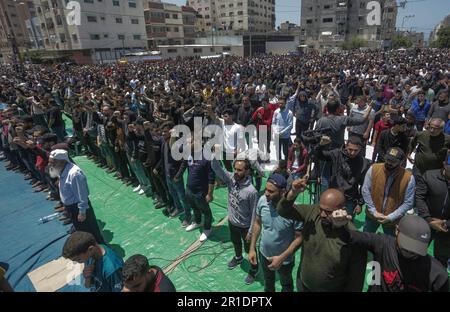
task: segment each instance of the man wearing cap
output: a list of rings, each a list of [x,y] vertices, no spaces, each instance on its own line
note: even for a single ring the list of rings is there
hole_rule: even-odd
[[[362,291],[366,265],[367,253],[360,248],[348,244],[341,229],[334,227],[331,221],[332,211],[344,209],[345,205],[345,195],[337,189],[329,189],[321,195],[319,205],[300,205],[294,204],[296,197],[306,189],[306,179],[300,179],[293,182],[291,190],[282,196],[277,206],[277,210],[280,216],[289,219],[303,222],[302,234],[303,238],[301,260],[299,269],[297,273],[297,287],[299,291],[345,291],[358,292]],[[356,230],[353,224],[349,224],[348,227]]]
[[[251,240],[249,255],[249,262],[253,265],[257,265],[256,243],[261,233],[261,238],[259,250],[260,261],[264,276],[264,286],[266,292],[275,292],[275,272],[279,273],[282,292],[293,292],[294,288],[293,285],[292,272],[295,261],[294,253],[300,246],[302,242],[302,234],[301,236],[302,222],[286,219],[280,216],[276,210],[276,206],[286,190],[287,185],[287,181],[285,177],[277,173],[273,173],[269,178],[266,185],[265,194],[261,196],[257,204],[255,221],[253,225],[253,234]]]
[[[438,169],[426,171],[423,175],[417,175],[416,200],[416,204],[418,211],[418,215],[427,221],[432,230],[432,238],[434,241],[434,257],[446,267],[450,256],[450,235],[449,231],[450,227],[450,153],[448,153],[443,165],[444,169]]]
[[[345,210],[340,210],[333,213],[331,217],[334,227],[342,227],[346,233],[347,240],[351,245],[358,246],[373,253],[375,263],[379,264],[379,270],[373,270],[374,280],[369,285],[369,292],[449,292],[449,281],[447,273],[444,267],[435,259],[426,253],[431,239],[430,229],[426,221],[418,216],[410,215],[402,217],[396,228],[394,237],[388,235],[358,232],[349,228],[350,223],[347,221],[352,218],[348,216]]]
[[[395,223],[409,210],[413,208],[415,191],[415,179],[411,172],[406,170],[402,165],[405,159],[405,154],[400,148],[394,147],[388,150],[385,156],[385,163],[373,164],[366,174],[362,190],[363,198],[367,205],[365,225],[364,226],[364,232],[368,232],[375,233],[380,225],[382,225],[384,233],[393,236],[395,235]]]
[[[48,167],[49,173],[52,178],[59,178],[59,188],[61,200],[69,217],[72,222],[75,231],[83,231],[91,233],[99,243],[103,243],[104,241],[99,229],[93,209],[88,198],[89,192],[86,178],[80,168],[70,161],[67,150],[55,149],[49,154],[49,163]]]

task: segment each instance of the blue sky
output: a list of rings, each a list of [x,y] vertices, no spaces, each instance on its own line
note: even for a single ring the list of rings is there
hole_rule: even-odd
[[[410,3],[407,3],[405,9],[399,8],[399,12],[397,18],[397,27],[401,27],[404,16],[411,15],[415,15],[415,18],[405,19],[404,27],[410,29],[413,27],[413,31],[424,32],[425,34],[425,38],[428,39],[428,35],[437,24],[439,22],[450,13],[450,0],[410,0]],[[300,23],[300,14],[301,0],[276,0],[276,21],[277,27],[281,22],[289,21],[298,24]],[[165,2],[174,3],[183,5],[187,2],[184,0],[162,0]]]

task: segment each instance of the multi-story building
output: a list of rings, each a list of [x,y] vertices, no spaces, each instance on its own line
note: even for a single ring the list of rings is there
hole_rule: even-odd
[[[123,55],[127,51],[146,48],[147,44],[142,0],[78,0],[80,11],[73,7],[68,6],[70,0],[33,0],[36,8],[38,22],[35,28],[39,43],[48,51],[54,51],[50,57],[74,58],[80,62],[105,62],[115,60]]]
[[[224,33],[251,32],[257,32],[262,33],[271,31],[275,29],[275,0],[225,0],[221,1],[217,0],[188,0],[189,6],[193,7],[203,18],[204,22],[204,31],[208,33],[214,31]]]
[[[438,33],[441,28],[449,27],[450,25],[450,15],[448,15],[438,24],[437,24],[433,31],[430,33],[429,42],[430,43],[436,41],[438,38]]]
[[[379,0],[381,17],[379,23],[374,23],[370,21],[372,17],[376,17],[376,10],[372,7],[368,8],[369,0],[301,0],[301,28],[302,42],[311,45],[318,47],[331,47],[340,45],[345,41],[354,38],[359,38],[367,40],[372,47],[376,46],[381,47],[383,42],[387,42],[394,36],[397,13],[397,5],[395,0]]]
[[[288,21],[285,22],[280,24],[279,31],[284,32],[295,32],[300,31],[301,27],[297,25]]]
[[[155,48],[159,45],[177,45],[190,44],[194,43],[197,13],[193,8],[185,6],[179,6],[168,3],[164,3],[159,0],[152,0],[144,3],[144,12],[146,28],[146,33],[149,47]]]
[[[23,0],[19,2],[12,0],[1,0],[0,5],[0,62],[11,63],[14,61],[14,54],[17,60],[19,52],[34,48],[36,43],[33,37],[29,37],[28,27],[30,25],[30,20],[35,17],[34,5],[32,0]]]

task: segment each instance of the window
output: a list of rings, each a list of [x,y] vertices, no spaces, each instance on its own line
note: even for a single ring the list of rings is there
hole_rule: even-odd
[[[174,32],[178,32],[177,33],[179,32],[179,28],[178,27],[174,27]]]
[[[306,24],[312,24],[313,22],[313,20],[312,19],[308,19],[306,22]]]
[[[113,6],[120,6],[120,4],[119,0],[112,0]]]
[[[195,53],[202,53],[203,52],[202,48],[194,48],[193,51]]]
[[[333,22],[333,18],[323,18],[323,23],[329,23]]]
[[[104,38],[108,38],[110,36],[108,34],[104,34],[103,36]]]
[[[105,17],[103,16],[102,16],[99,18],[103,21],[105,21]]]
[[[66,41],[66,39],[65,34],[62,33],[60,34],[59,35],[61,43],[65,43]]]
[[[170,14],[168,13],[166,13],[165,16],[165,18],[169,19],[170,18]]]
[[[94,3],[94,0],[84,0],[84,3]]]
[[[100,40],[100,35],[98,34],[90,34],[90,39],[93,40]]]
[[[58,25],[62,25],[62,20],[60,15],[58,15],[54,18],[56,18],[56,24]]]
[[[331,5],[324,5],[324,9],[331,9]]]
[[[205,19],[209,19],[210,17],[210,15],[205,15]]]
[[[178,14],[172,14],[172,18],[174,19],[178,19]]]
[[[118,34],[117,38],[118,36],[118,40],[125,40],[125,35]]]
[[[177,53],[178,52],[176,48],[170,48],[172,49],[168,49],[167,52],[170,53]]]
[[[139,20],[137,19],[131,19],[131,24],[136,24],[134,25],[139,24]]]
[[[133,39],[136,40],[141,40],[141,35],[133,35]]]
[[[121,17],[116,17],[116,23],[121,24],[123,23],[123,21]]]
[[[129,7],[132,8],[136,8],[137,6],[135,2],[128,2]]]
[[[231,47],[223,47],[223,52],[227,52],[231,51]]]
[[[78,42],[78,38],[76,34],[72,34],[72,41],[74,42]]]
[[[95,22],[96,24],[97,20],[97,17],[95,16],[87,16],[87,21],[90,22]]]
[[[243,11],[238,11],[238,15],[241,15],[239,16],[243,15]]]

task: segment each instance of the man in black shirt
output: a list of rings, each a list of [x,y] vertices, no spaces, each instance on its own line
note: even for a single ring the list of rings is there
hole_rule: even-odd
[[[376,148],[378,155],[377,162],[380,163],[384,162],[384,158],[389,148],[393,147],[397,147],[403,150],[404,153],[406,154],[408,150],[409,142],[408,138],[405,133],[406,131],[406,120],[402,117],[395,116],[392,120],[393,127],[390,129],[383,130],[380,135],[380,139],[378,140]]]
[[[369,287],[369,292],[449,292],[449,281],[447,273],[444,267],[435,259],[427,254],[428,245],[431,239],[431,232],[429,227],[425,220],[417,216],[411,215],[404,216],[400,221],[396,229],[396,238],[385,234],[378,234],[355,231],[348,228],[348,220],[352,218],[347,215],[346,210],[338,210],[333,213],[331,217],[333,225],[345,229],[347,233],[347,239],[350,244],[364,248],[373,253],[375,262],[380,266],[380,276],[374,275],[375,279]],[[377,269],[373,272],[377,275]]]
[[[418,214],[427,221],[432,230],[432,237],[434,240],[434,256],[446,267],[450,256],[450,232],[449,234],[450,223],[450,154],[448,154],[443,169],[428,170],[422,175],[417,175],[416,193],[415,197]]]
[[[176,292],[175,287],[169,278],[164,273],[161,268],[154,266],[150,266],[146,257],[142,255],[132,255],[125,263],[122,270],[123,282],[124,286],[121,292]]]
[[[63,142],[66,134],[65,131],[65,127],[64,122],[62,118],[62,114],[60,109],[54,100],[50,101],[50,106],[47,114],[48,126],[51,130],[51,132],[57,135],[58,141],[59,142]]]

